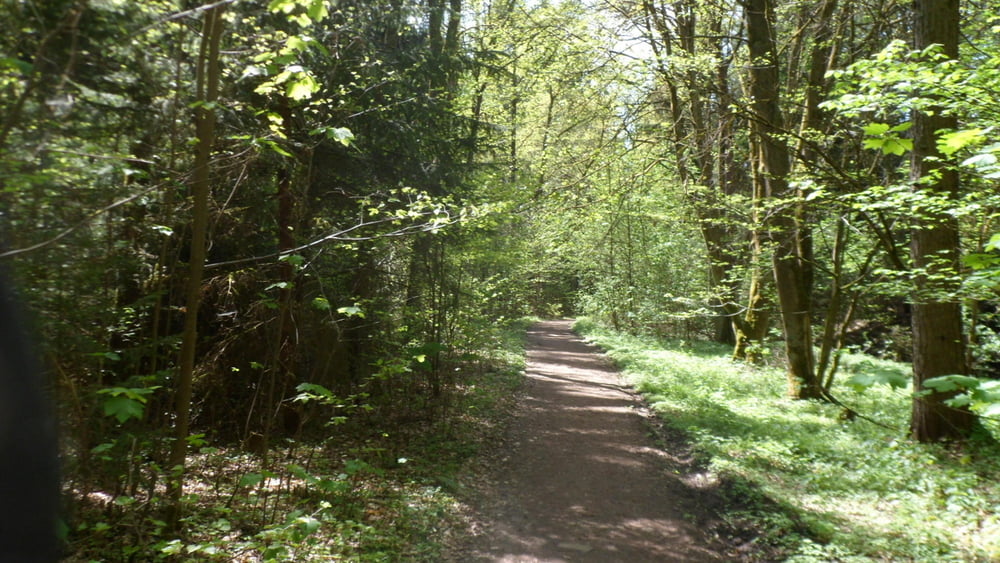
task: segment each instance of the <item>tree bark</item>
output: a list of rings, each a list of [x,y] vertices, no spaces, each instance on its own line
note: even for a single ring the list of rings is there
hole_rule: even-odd
[[[968,373],[961,305],[957,298],[945,298],[956,288],[960,245],[958,225],[955,218],[944,212],[927,211],[921,214],[911,234],[911,256],[916,270],[916,294],[912,310],[914,390],[924,392],[923,382],[932,377]],[[911,158],[911,179],[918,191],[925,189],[954,200],[958,198],[959,182],[957,171],[947,164],[941,165],[941,155],[936,146],[937,130],[956,128],[957,119],[935,111],[914,114],[914,147]],[[911,432],[913,439],[924,442],[963,438],[972,429],[975,418],[967,409],[952,408],[944,404],[948,394],[934,393],[913,398]],[[958,59],[960,0],[915,0],[914,5],[914,30],[915,48],[922,49],[937,44],[942,46],[945,55],[953,59]]]
[[[693,59],[697,56],[699,13],[699,6],[690,0],[683,0],[667,5],[655,6],[651,0],[643,1],[644,26],[658,63],[657,70],[665,90],[667,110],[671,124],[673,155],[680,179],[689,195],[688,199],[697,216],[708,259],[708,287],[715,294],[711,305],[716,312],[714,340],[737,346],[737,332],[745,337],[756,330],[744,330],[745,319],[740,316],[739,284],[729,276],[735,266],[746,261],[746,253],[734,250],[737,235],[733,220],[725,206],[724,196],[748,190],[745,178],[737,174],[732,162],[733,135],[728,72],[733,58],[724,44],[720,15],[711,13],[700,20],[709,20],[711,42],[708,46],[720,57],[713,82],[704,79],[694,70],[685,71],[678,76],[668,63],[676,44],[680,53]],[[718,98],[713,102],[703,95],[704,91],[717,92]],[[746,346],[739,346],[738,356],[742,357]],[[685,98],[681,93],[682,89],[689,93]]]
[[[781,316],[784,325],[789,396],[800,399],[823,397],[822,387],[815,373],[815,362],[812,344],[811,308],[811,267],[808,244],[810,236],[808,225],[804,222],[801,204],[793,200],[783,202],[779,200],[794,196],[787,181],[791,164],[789,147],[783,136],[783,117],[779,102],[779,74],[776,45],[772,23],[774,15],[772,0],[748,0],[744,7],[751,64],[749,90],[752,97],[753,134],[758,140],[760,170],[766,198],[777,203],[765,228],[773,245],[773,268]]]
[[[209,219],[208,201],[210,184],[210,161],[217,115],[211,106],[217,98],[220,78],[219,53],[223,24],[222,14],[225,6],[218,5],[206,10],[197,69],[197,101],[202,102],[196,109],[196,133],[197,141],[191,187],[193,199],[191,235],[191,245],[183,335],[180,353],[176,387],[174,439],[168,463],[168,519],[172,527],[176,528],[180,519],[193,387],[193,376],[198,335],[197,320],[201,299],[202,281],[206,252],[207,231]]]

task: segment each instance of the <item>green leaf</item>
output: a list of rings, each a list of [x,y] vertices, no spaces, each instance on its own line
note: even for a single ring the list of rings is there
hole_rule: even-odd
[[[873,123],[863,127],[863,131],[866,135],[873,136],[879,136],[883,135],[890,130],[890,125],[883,123]]]
[[[992,153],[981,153],[968,158],[962,162],[962,165],[980,167],[990,167],[996,165],[998,161],[997,156]]]
[[[30,75],[34,70],[34,65],[28,62],[12,57],[0,57],[0,67],[5,67],[18,70],[22,75]]]
[[[356,305],[352,306],[341,307],[337,309],[338,313],[345,315],[349,317],[356,316],[360,318],[365,318],[365,315],[362,309]]]
[[[287,254],[278,258],[279,262],[287,262],[297,267],[301,267],[305,263],[305,259],[303,256],[296,254]]]
[[[993,254],[985,254],[978,253],[974,254],[969,254],[962,257],[962,262],[967,266],[975,270],[982,270],[998,266],[1000,266],[1000,257]]]
[[[160,549],[161,553],[168,555],[179,555],[183,550],[184,546],[180,539],[173,539],[168,542]]]
[[[327,388],[321,385],[305,382],[303,382],[296,386],[296,390],[303,394],[296,397],[295,400],[306,400],[318,397],[330,399],[335,398],[333,392]]]
[[[968,146],[977,144],[984,140],[987,130],[976,128],[943,134],[938,140],[937,145],[939,151],[946,156],[950,156],[962,149]]]
[[[273,141],[267,140],[262,140],[261,143],[264,146],[270,149],[274,152],[280,155],[287,157],[293,157],[293,155],[279,144]]]
[[[912,150],[913,146],[913,142],[911,139],[893,138],[887,138],[882,147],[883,154],[893,154],[899,156],[904,154],[908,150]]]
[[[141,419],[144,412],[144,408],[143,403],[138,400],[122,395],[107,398],[103,403],[102,407],[105,415],[114,416],[121,424],[133,418]]]
[[[866,365],[867,371],[853,375],[846,380],[846,383],[856,390],[861,391],[876,385],[887,385],[892,388],[899,389],[905,388],[909,383],[909,378],[904,374],[897,370],[887,369],[881,369],[871,365]]]
[[[324,297],[317,297],[312,300],[311,305],[314,309],[321,311],[327,311],[331,310],[331,305],[328,299]]]
[[[320,527],[320,521],[311,516],[301,516],[294,521],[296,525],[304,536],[309,536],[316,532]]]
[[[980,379],[971,376],[959,375],[946,375],[928,379],[923,382],[923,387],[929,388],[939,392],[945,392],[978,388],[980,384]]]
[[[303,100],[311,98],[314,93],[318,91],[320,87],[316,80],[312,76],[303,73],[299,75],[298,79],[288,83],[286,86],[286,95],[293,100]]]
[[[320,21],[326,18],[329,14],[326,0],[313,0],[307,9],[307,13],[310,18],[315,21]]]
[[[885,143],[885,140],[880,138],[868,138],[863,140],[863,148],[868,149],[882,149]]]
[[[350,146],[356,137],[350,129],[340,127],[328,129],[326,133],[328,138],[338,142],[345,146]]]

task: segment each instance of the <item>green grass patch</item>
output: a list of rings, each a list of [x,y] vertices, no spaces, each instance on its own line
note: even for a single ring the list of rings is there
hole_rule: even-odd
[[[785,380],[782,370],[749,366],[729,360],[730,349],[709,343],[669,341],[611,333],[585,321],[575,328],[605,350],[668,425],[685,433],[703,464],[725,484],[722,491],[738,503],[722,517],[738,525],[751,521],[764,534],[757,541],[780,547],[786,561],[854,561],[983,562],[1000,560],[1000,448],[987,436],[960,447],[916,444],[905,438],[911,402],[909,392],[878,385],[861,393],[845,385],[836,386],[833,393],[858,412],[891,427],[886,428],[861,419],[844,419],[842,407],[816,402],[791,400],[784,396]],[[910,366],[850,354],[843,359],[841,380],[866,371],[894,370],[906,377]]]

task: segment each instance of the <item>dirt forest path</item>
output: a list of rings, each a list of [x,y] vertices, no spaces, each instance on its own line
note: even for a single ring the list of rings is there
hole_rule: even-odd
[[[692,562],[733,560],[698,526],[708,509],[683,476],[669,454],[655,447],[642,405],[630,394],[609,362],[598,351],[571,332],[571,320],[538,322],[528,332],[527,387],[510,428],[507,448],[496,463],[492,486],[479,510],[483,524],[465,560],[500,563],[529,562]]]

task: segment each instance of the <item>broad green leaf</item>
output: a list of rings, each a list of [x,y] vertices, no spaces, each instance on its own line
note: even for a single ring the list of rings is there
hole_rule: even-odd
[[[971,376],[959,375],[946,375],[928,379],[923,382],[923,386],[939,392],[943,392],[972,389],[977,388],[980,384],[980,379]]]
[[[320,21],[326,18],[329,14],[326,0],[313,0],[309,6],[307,12],[310,18],[315,21]]]
[[[867,138],[863,140],[863,148],[870,149],[883,149],[885,143],[885,139],[879,138]]]
[[[904,154],[908,150],[912,150],[913,146],[913,142],[911,139],[893,138],[888,138],[882,147],[883,154],[893,154],[899,156]]]
[[[873,123],[863,127],[863,131],[866,135],[873,136],[879,136],[883,135],[890,130],[890,125],[883,123]]]
[[[303,100],[311,98],[313,94],[320,89],[318,82],[311,76],[307,74],[301,74],[298,79],[288,83],[286,87],[286,95],[293,100]]]
[[[331,310],[331,305],[328,299],[324,297],[317,297],[312,300],[311,305],[314,309],[321,311],[327,311]]]
[[[999,265],[1000,265],[1000,257],[992,254],[978,254],[969,254],[962,257],[963,263],[974,270],[981,270]],[[989,251],[989,246],[986,247]]]
[[[102,407],[105,414],[106,415],[115,417],[121,424],[131,419],[141,419],[144,412],[144,407],[141,401],[123,395],[119,395],[108,398],[104,401]]]
[[[887,369],[881,369],[871,366],[867,366],[868,370],[862,373],[854,374],[846,380],[846,383],[858,391],[862,391],[875,385],[887,385],[893,388],[901,389],[906,387],[909,382],[909,378],[898,371]]]
[[[962,149],[971,145],[977,144],[985,138],[984,136],[987,131],[979,128],[973,128],[944,134],[938,139],[937,146],[939,151],[946,156],[950,156]]]
[[[349,129],[341,127],[331,128],[327,130],[327,137],[345,146],[350,146],[355,138],[353,132]]]
[[[297,267],[301,267],[305,263],[305,259],[303,256],[296,254],[287,254],[278,258],[279,262],[287,262]]]
[[[300,52],[308,50],[310,38],[306,36],[301,36],[295,35],[288,38],[285,45],[290,49]],[[301,66],[297,65],[300,72],[304,69]],[[290,70],[295,71],[290,66]]]
[[[341,307],[337,309],[338,313],[351,317],[352,316],[356,316],[360,318],[366,318],[363,311],[360,307],[356,306],[351,306]]]
[[[333,392],[327,388],[321,385],[305,382],[296,385],[296,389],[301,393],[306,393],[328,398],[333,398],[334,396]]]
[[[996,165],[998,161],[996,154],[992,153],[980,153],[969,158],[963,161],[962,164],[967,166],[986,167]]]
[[[305,536],[311,535],[319,529],[320,525],[320,521],[313,517],[309,516],[302,516],[297,518],[295,522],[296,524]]]

